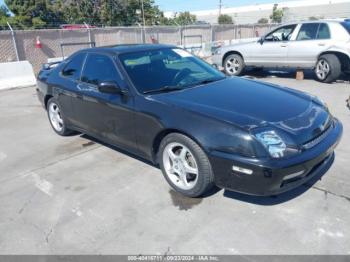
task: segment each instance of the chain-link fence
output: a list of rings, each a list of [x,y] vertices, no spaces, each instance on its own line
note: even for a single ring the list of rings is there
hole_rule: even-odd
[[[65,45],[62,48],[60,44],[96,42],[96,46],[101,46],[132,43],[153,43],[157,42],[161,43],[177,45],[199,49],[212,42],[238,39],[259,37],[271,29],[271,25],[193,25],[180,27],[168,26],[139,27],[118,27],[102,28],[80,29],[75,30],[59,29],[27,30],[17,30],[11,34],[11,31],[0,31],[0,62],[17,61],[16,49],[18,53],[18,60],[27,60],[33,65],[35,73],[39,71],[42,64],[47,62],[48,58],[66,57],[78,50],[90,46],[89,44],[73,45]],[[35,48],[35,41],[40,38],[41,48]]]
[[[0,31],[0,62],[5,62],[16,61],[17,59],[16,55],[15,46],[11,32],[12,31]]]

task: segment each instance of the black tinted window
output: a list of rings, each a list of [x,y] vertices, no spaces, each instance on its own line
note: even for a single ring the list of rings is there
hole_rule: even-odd
[[[89,54],[87,58],[82,76],[82,81],[85,82],[92,84],[97,85],[102,82],[107,81],[112,81],[116,82],[120,79],[117,71],[113,62],[108,56],[97,54]]]
[[[68,63],[62,71],[62,75],[66,77],[70,78],[74,80],[78,80],[80,77],[81,72],[84,61],[86,55],[85,53],[81,53],[72,57]]]
[[[327,24],[321,23],[323,24],[320,24],[317,35],[317,39],[329,39],[330,37],[330,33],[329,28]]]
[[[319,23],[305,23],[307,24],[303,24],[301,27],[297,37],[297,40],[312,40],[316,39],[316,35],[318,31]]]
[[[341,25],[346,29],[349,34],[350,34],[350,21],[345,21],[347,22],[342,22]]]

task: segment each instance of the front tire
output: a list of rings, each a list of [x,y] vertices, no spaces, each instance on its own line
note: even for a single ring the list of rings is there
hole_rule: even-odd
[[[159,150],[158,159],[163,175],[171,187],[178,192],[189,197],[198,197],[202,195],[214,186],[214,178],[211,166],[208,157],[198,144],[188,137],[178,133],[171,133],[164,138],[161,142]]]
[[[315,73],[318,80],[325,83],[330,83],[338,79],[341,73],[341,64],[337,56],[333,54],[325,54],[327,55],[322,55],[317,62],[315,70]]]
[[[241,75],[243,71],[245,66],[243,58],[240,55],[236,54],[231,54],[226,57],[224,61],[224,70],[227,75],[236,76],[237,76]]]
[[[73,131],[67,128],[66,123],[62,109],[56,99],[52,97],[48,100],[47,105],[47,112],[50,123],[53,129],[57,134],[61,136],[65,136],[69,135],[73,133]]]

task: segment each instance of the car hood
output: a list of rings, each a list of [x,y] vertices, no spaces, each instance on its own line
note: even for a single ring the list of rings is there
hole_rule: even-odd
[[[228,52],[226,51],[231,51],[233,49],[241,47],[248,45],[252,45],[250,44],[255,43],[257,42],[259,38],[254,38],[240,42],[235,43],[230,45],[224,46],[222,47],[223,53]]]
[[[255,128],[274,127],[289,134],[297,144],[304,143],[310,140],[324,130],[330,121],[330,115],[324,107],[316,102],[314,102],[312,97],[304,93],[270,84],[260,82],[236,77],[232,77],[212,83],[183,90],[156,95],[152,95],[152,99],[162,103],[170,104],[173,106],[220,120],[250,131]]]

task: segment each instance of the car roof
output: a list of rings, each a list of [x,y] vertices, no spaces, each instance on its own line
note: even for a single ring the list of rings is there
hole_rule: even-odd
[[[134,52],[141,51],[147,51],[160,49],[167,48],[172,48],[177,47],[173,45],[159,44],[122,44],[120,45],[115,45],[98,47],[90,48],[81,50],[81,52],[99,52],[113,54],[118,54]]]
[[[290,25],[299,24],[316,23],[334,23],[347,22],[350,20],[346,19],[321,19],[319,20],[313,20],[297,21],[292,21],[281,25],[281,26]]]

